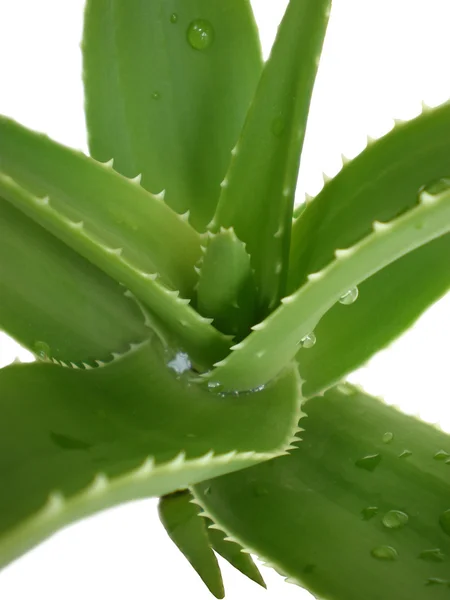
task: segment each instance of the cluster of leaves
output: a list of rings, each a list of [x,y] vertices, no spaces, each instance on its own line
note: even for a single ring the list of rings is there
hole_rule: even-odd
[[[4,566],[67,523],[124,501],[151,496],[161,497],[160,514],[168,532],[218,598],[224,593],[214,549],[256,582],[264,584],[248,553],[253,552],[288,578],[323,597],[410,600],[428,598],[430,585],[445,596],[450,585],[450,439],[441,431],[405,415],[343,382],[344,377],[401,333],[450,287],[450,197],[448,157],[450,150],[450,104],[427,110],[411,122],[401,123],[343,167],[314,200],[294,211],[294,194],[310,101],[332,0],[290,0],[268,62],[262,63],[257,32],[248,0],[89,0],[86,7],[83,49],[87,120],[91,158],[69,149],[4,117],[0,118],[0,326],[36,354],[33,365],[13,365],[0,371],[0,564]]]

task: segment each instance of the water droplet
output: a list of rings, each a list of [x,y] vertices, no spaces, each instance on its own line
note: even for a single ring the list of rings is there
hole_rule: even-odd
[[[450,536],[450,509],[448,509],[440,516],[439,521],[440,525],[442,529],[446,534]]]
[[[386,444],[388,444],[392,442],[394,438],[394,434],[391,432],[387,432],[383,435],[382,440],[382,442]]]
[[[372,455],[368,455],[356,461],[355,465],[359,468],[372,472],[374,471],[381,461],[381,454],[374,454]]]
[[[34,345],[33,350],[35,355],[40,359],[44,361],[46,361],[50,359],[50,348],[48,344],[42,341],[37,341]]]
[[[363,520],[369,520],[376,516],[378,512],[378,507],[372,506],[370,507],[364,508],[361,512],[361,513]]]
[[[196,50],[203,51],[210,47],[214,40],[214,31],[213,27],[209,21],[202,19],[196,19],[190,23],[187,33],[187,38],[191,47]]]
[[[398,553],[394,547],[388,546],[379,546],[371,549],[371,555],[375,558],[381,560],[390,561],[395,561],[398,557]]]
[[[161,97],[159,92],[155,91],[156,92],[153,92],[151,96],[153,100],[159,100],[160,98]]]
[[[352,304],[357,300],[359,293],[358,287],[354,287],[348,291],[340,297],[339,302],[344,305],[348,305]]]
[[[431,562],[443,562],[445,559],[445,554],[438,548],[434,549],[430,549],[422,551],[419,555],[418,558]]]
[[[282,117],[278,117],[274,119],[273,120],[271,126],[271,131],[275,137],[281,137],[283,134],[285,130],[286,126],[286,122],[284,118]]]
[[[170,17],[170,21],[172,24],[176,24],[178,21],[178,14],[176,13],[172,13]]]
[[[413,453],[409,450],[405,449],[400,453],[398,457],[401,458],[407,458],[411,456],[412,454]]]
[[[211,486],[207,486],[204,490],[204,495],[211,495]]]
[[[181,374],[191,369],[191,363],[188,354],[182,352],[178,352],[172,360],[167,363],[167,366],[178,374]]]
[[[433,458],[438,461],[444,461],[450,458],[450,454],[444,450],[442,449],[440,450],[434,454]]]
[[[442,585],[446,585],[450,583],[449,581],[441,578],[434,577],[427,579],[426,584],[427,586]]]
[[[408,515],[402,511],[396,510],[390,510],[383,516],[382,521],[383,525],[390,529],[399,529],[403,527],[408,523],[409,519]]]
[[[313,331],[302,338],[300,342],[300,346],[303,348],[307,349],[311,348],[315,345],[316,341],[316,337]]]
[[[219,391],[222,389],[223,389],[223,385],[219,382],[213,381],[209,381],[208,383],[208,387],[210,390]]]

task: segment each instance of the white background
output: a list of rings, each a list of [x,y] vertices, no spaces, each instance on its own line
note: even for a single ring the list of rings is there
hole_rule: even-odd
[[[393,126],[392,118],[411,118],[419,113],[421,99],[435,106],[450,97],[450,38],[448,31],[450,8],[448,0],[335,0],[315,91],[298,189],[299,201],[304,191],[314,195],[321,187],[321,171],[334,175],[340,169],[340,152],[352,157],[364,148],[366,134],[379,137]],[[33,598],[51,600],[67,600],[177,598],[201,600],[211,598],[203,585],[164,533],[156,515],[156,502],[150,499],[114,509],[68,528],[0,573],[0,597],[10,600]],[[0,0],[0,112],[75,148],[87,150],[84,116],[79,43],[82,29],[83,0]],[[431,422],[439,422],[450,432],[450,385],[448,377],[450,328],[450,299],[448,295],[423,316],[414,329],[351,377],[372,392]],[[262,569],[270,591],[260,589],[222,562],[228,599],[306,599],[309,594],[283,582],[282,578],[270,571]],[[266,57],[287,0],[253,0]],[[0,333],[0,366],[19,356],[26,360],[27,355]]]

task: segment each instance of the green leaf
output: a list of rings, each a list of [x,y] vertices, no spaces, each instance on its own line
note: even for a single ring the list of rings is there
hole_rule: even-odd
[[[142,185],[151,192],[166,189],[166,202],[178,212],[190,211],[190,221],[200,230],[204,229],[213,215],[232,149],[236,142],[261,71],[262,62],[256,27],[248,0],[228,0],[224,2],[205,0],[174,0],[168,3],[163,0],[89,0],[86,6],[83,47],[86,110],[90,151],[95,158],[104,161],[114,158],[115,169],[129,177],[142,173]],[[188,42],[189,38],[195,42],[196,33],[204,32],[203,49],[196,49]]]
[[[259,318],[261,319],[278,304],[286,284],[292,213],[300,156],[303,144],[310,101],[330,9],[330,0],[291,0],[279,29],[270,58],[266,64],[239,141],[233,152],[233,157],[228,174],[222,184],[222,192],[214,219],[210,227],[214,232],[220,226],[233,227],[239,239],[246,243],[255,273],[259,296]]]
[[[448,267],[448,258],[450,254],[450,235],[447,234],[413,251],[380,271],[361,284],[357,301],[348,306],[337,303],[326,313],[315,329],[317,342],[312,348],[302,349],[296,354],[305,382],[302,389],[305,397],[310,397],[329,387],[366,362],[372,355],[392,341],[401,333],[411,327],[419,315],[450,289],[450,271]],[[374,314],[378,323],[374,327]]]
[[[350,386],[341,386],[307,402],[304,439],[292,454],[240,472],[197,485],[194,490],[197,499],[212,519],[230,535],[294,582],[308,589],[318,597],[339,600],[427,600],[432,597],[444,598],[449,588],[443,589],[443,595],[430,595],[429,586],[438,578],[448,582],[450,554],[450,481],[445,456],[450,456],[450,437],[434,427],[407,416]]]
[[[0,194],[56,236],[115,279],[128,287],[130,293],[142,301],[142,308],[146,313],[145,304],[151,311],[154,318],[146,318],[146,323],[158,331],[164,330],[165,335],[161,339],[173,339],[172,346],[181,348],[189,354],[193,363],[200,369],[207,369],[216,360],[223,357],[228,351],[229,339],[212,327],[211,321],[199,315],[189,304],[189,300],[179,297],[179,291],[169,289],[158,278],[157,273],[149,273],[141,270],[124,255],[122,251],[105,245],[86,228],[83,221],[73,220],[61,213],[54,207],[52,199],[48,197],[41,198],[30,193],[9,177],[0,173]],[[157,321],[158,327],[153,326]]]
[[[168,495],[160,499],[159,506],[159,515],[162,523],[171,539],[185,556],[199,575],[213,595],[217,598],[224,598],[224,588],[220,568],[213,550],[210,545],[205,521],[198,516],[199,511],[198,507],[191,503],[192,497],[189,491],[185,490]]]
[[[256,290],[254,276],[245,246],[237,237],[233,229],[221,229],[219,233],[209,235],[204,251],[204,255],[200,262],[197,292],[197,308],[202,315],[213,318],[215,327],[225,333],[231,334],[241,340],[250,332],[250,327],[254,320],[256,301]]]
[[[132,344],[143,341],[150,333],[144,322],[142,313],[134,302],[126,297],[125,289],[4,200],[0,199],[0,328],[41,357],[80,365],[84,362],[94,366],[96,360],[106,361],[113,359],[113,354],[127,352]]]
[[[209,519],[205,519],[208,524],[208,535],[213,549],[243,574],[266,589],[266,585],[259,571],[250,555],[244,551],[241,545],[234,540],[230,540],[222,530]]]
[[[14,365],[0,371],[0,549],[0,565],[5,565],[68,523],[126,501],[152,496],[160,496],[209,478],[257,463],[283,453],[289,447],[301,413],[301,399],[297,370],[290,366],[274,384],[261,391],[237,397],[227,397],[199,388],[190,381],[189,373],[175,374],[177,357],[168,356],[159,345],[147,344],[104,367],[91,370],[68,369],[50,364]]]
[[[133,267],[148,273],[157,273],[172,289],[179,290],[183,296],[189,296],[197,280],[193,266],[200,257],[200,238],[193,228],[156,196],[145,191],[137,181],[130,181],[116,173],[107,165],[103,165],[78,152],[63,146],[4,117],[0,117],[0,171],[9,176],[34,195],[44,199],[50,197],[53,208],[62,216],[74,223],[82,222],[85,230],[101,244],[113,250],[121,250]]]
[[[243,342],[231,347],[233,351],[223,360],[216,364],[217,368],[206,375],[206,379],[218,382],[226,389],[249,389],[268,381],[297,353],[299,344],[312,341],[308,337],[326,312],[347,292],[384,267],[417,248],[447,233],[450,229],[450,189],[442,192],[430,193],[426,191],[421,192],[416,206],[390,223],[373,222],[372,232],[352,247],[335,249],[335,260],[320,272],[309,274],[306,283],[291,295],[282,299],[282,305],[264,321],[252,327],[254,331]]]
[[[367,148],[353,160],[347,163],[333,179],[327,182],[320,194],[309,204],[293,226],[288,289],[291,293],[305,282],[309,274],[322,269],[333,260],[335,248],[346,248],[353,245],[369,234],[374,221],[390,221],[414,206],[419,190],[450,174],[448,155],[450,151],[450,102],[435,109],[425,109],[421,115],[408,122],[397,124],[393,130],[377,141],[370,140]]]

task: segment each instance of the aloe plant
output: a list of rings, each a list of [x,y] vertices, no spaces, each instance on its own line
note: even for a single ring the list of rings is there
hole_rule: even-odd
[[[260,585],[265,585],[250,553],[320,598],[412,600],[448,596],[450,584],[450,438],[436,427],[422,423],[345,382],[345,377],[402,333],[449,288],[450,222],[450,103],[430,109],[371,143],[312,199],[294,210],[294,194],[312,92],[332,0],[290,0],[268,61],[263,64],[256,27],[248,0],[173,0],[87,0],[82,48],[90,156],[69,149],[4,117],[0,117],[0,327],[36,355],[35,364],[15,364],[0,370],[0,565],[5,566],[63,526],[108,507],[137,498],[160,497],[160,517],[168,533],[217,598],[225,592],[215,552]]]

